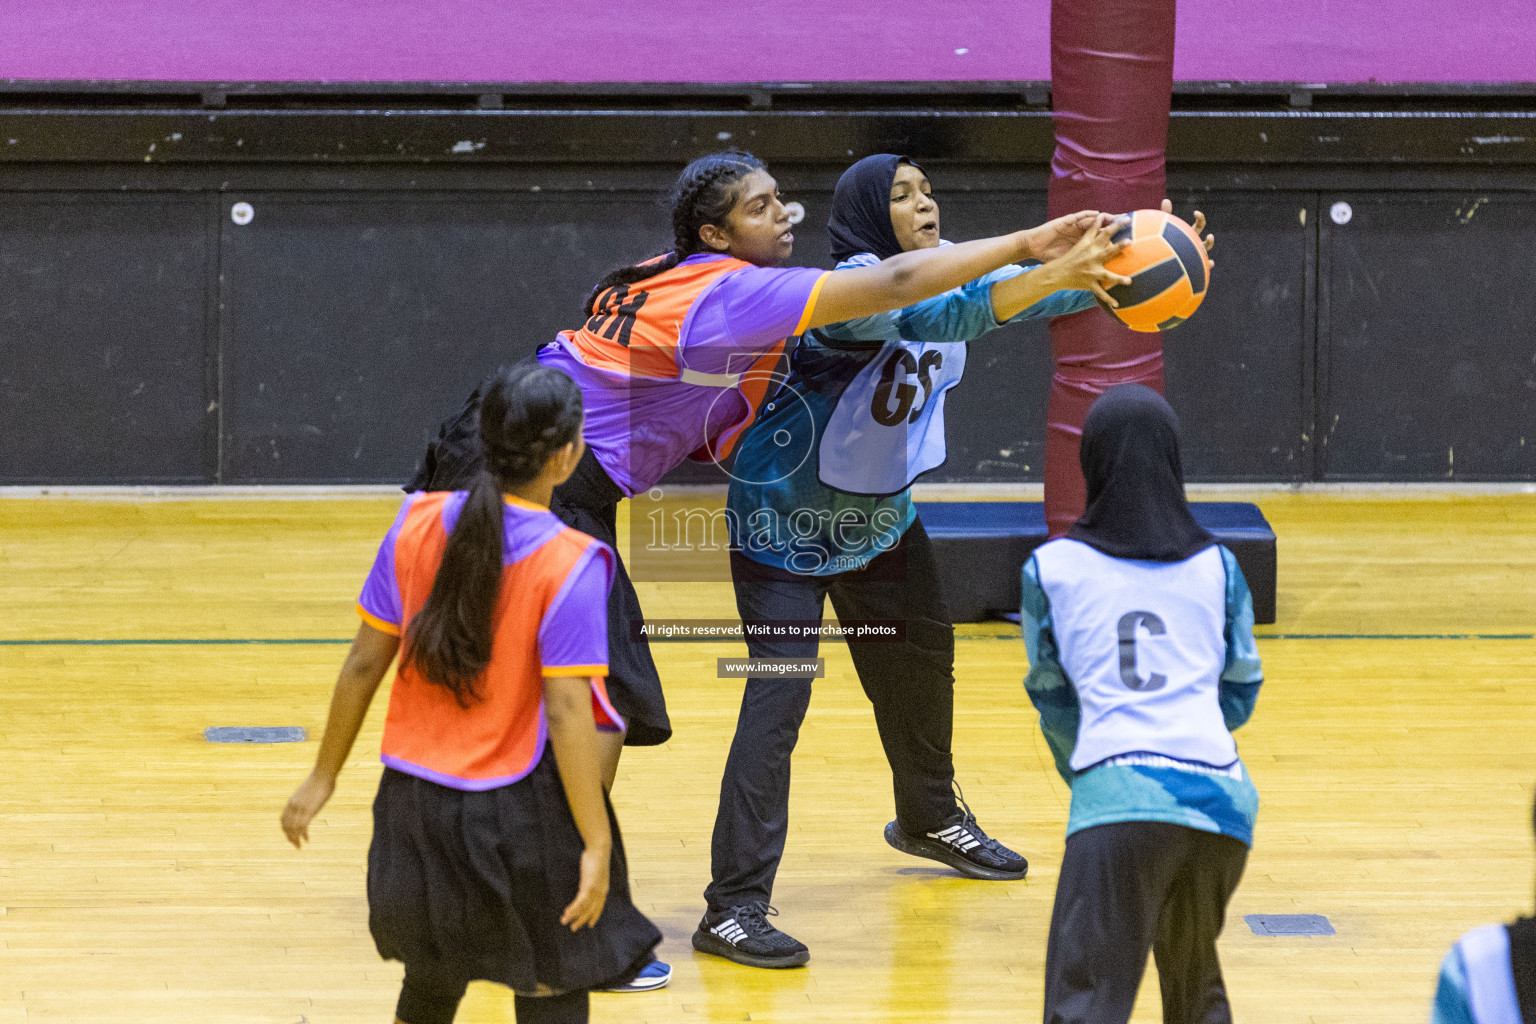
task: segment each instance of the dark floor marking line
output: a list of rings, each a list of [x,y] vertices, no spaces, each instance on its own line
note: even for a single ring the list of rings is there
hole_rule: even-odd
[[[303,742],[308,737],[303,727],[229,726],[205,728],[203,735],[206,740],[216,743],[238,743],[269,744]]]
[[[1313,914],[1248,914],[1244,919],[1254,934],[1264,936],[1318,936],[1335,935],[1336,931],[1326,916]]]

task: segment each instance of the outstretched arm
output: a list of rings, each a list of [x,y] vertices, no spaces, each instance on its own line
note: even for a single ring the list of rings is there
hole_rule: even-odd
[[[379,685],[399,647],[400,637],[381,631],[364,622],[359,628],[339,675],[333,695],[327,722],[314,769],[289,800],[281,815],[282,829],[296,849],[308,838],[308,826],[332,795],[338,775],[353,745]]]
[[[811,313],[802,330],[905,307],[944,292],[1008,264],[1038,258],[1060,238],[1069,236],[1074,240],[1098,226],[1103,219],[1096,211],[1084,211],[1025,231],[933,249],[915,250],[898,254],[871,267],[835,271],[826,277]]]
[[[1104,265],[1122,251],[1123,246],[1110,240],[1122,222],[1116,218],[1082,234],[1065,252],[1031,271],[994,284],[990,290],[994,315],[999,322],[1006,321],[1057,292],[1065,290],[1087,290],[1112,307],[1118,305],[1106,291],[1106,287],[1130,283],[1130,279],[1107,270]]]
[[[896,340],[931,343],[961,343],[970,341],[1017,318],[1040,318],[1075,312],[1093,305],[1094,289],[1107,298],[1104,288],[1127,280],[1105,270],[1103,264],[1123,249],[1110,239],[1119,222],[1115,221],[1082,233],[1068,249],[1044,264],[1027,270],[1012,264],[906,308],[824,326],[819,335],[828,343]],[[877,266],[876,257],[865,254],[853,259],[865,266]],[[1060,246],[1053,242],[1047,253]],[[1052,221],[1053,230],[1061,227]]]

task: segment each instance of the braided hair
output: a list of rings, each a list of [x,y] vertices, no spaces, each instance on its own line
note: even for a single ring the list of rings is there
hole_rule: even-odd
[[[450,536],[425,605],[410,621],[406,637],[404,660],[429,681],[449,689],[462,708],[479,699],[476,684],[490,660],[504,556],[503,492],[536,478],[559,451],[578,437],[584,415],[580,388],[562,371],[528,362],[499,372],[484,385],[478,428],[487,463],[475,478]]]
[[[596,284],[585,305],[585,316],[594,315],[599,297],[610,288],[633,284],[671,269],[704,249],[698,232],[706,223],[720,226],[737,203],[736,183],[756,170],[766,169],[762,160],[742,150],[732,149],[696,159],[686,166],[672,188],[671,201],[674,236],[672,251],[638,264],[619,268],[611,272]]]

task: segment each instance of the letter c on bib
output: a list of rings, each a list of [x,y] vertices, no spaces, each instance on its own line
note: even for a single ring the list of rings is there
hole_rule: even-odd
[[[1162,619],[1155,614],[1147,611],[1131,611],[1121,617],[1118,623],[1119,665],[1121,680],[1130,690],[1143,692],[1159,690],[1167,683],[1167,677],[1163,674],[1154,672],[1146,680],[1139,676],[1136,669],[1136,628],[1142,625],[1151,636],[1165,635],[1166,628]]]

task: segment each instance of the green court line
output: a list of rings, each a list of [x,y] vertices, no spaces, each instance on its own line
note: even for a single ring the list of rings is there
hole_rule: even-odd
[[[143,646],[231,646],[346,645],[352,643],[352,638],[178,638],[110,639],[63,638],[45,639],[0,640],[0,647]],[[1534,640],[1535,633],[1295,633],[1256,634],[1257,640]],[[959,635],[956,640],[1018,640],[1019,634]]]

